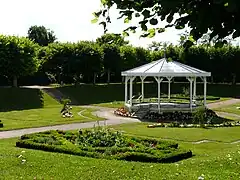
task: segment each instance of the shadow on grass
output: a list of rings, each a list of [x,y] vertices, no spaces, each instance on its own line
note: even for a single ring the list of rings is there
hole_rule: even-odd
[[[18,88],[0,88],[0,112],[10,111],[17,110],[22,110],[31,109],[42,108],[44,104],[43,99],[43,95],[42,91],[38,89]]]

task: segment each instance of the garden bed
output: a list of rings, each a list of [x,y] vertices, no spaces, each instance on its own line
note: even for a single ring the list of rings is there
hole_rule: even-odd
[[[168,128],[174,128],[172,127],[177,128],[211,128],[228,127],[235,127],[240,126],[240,121],[236,121],[238,122],[226,122],[219,124],[182,124],[177,122],[169,123],[157,123],[146,126],[149,128],[155,128],[160,127],[165,128],[163,127]]]
[[[169,163],[192,157],[192,153],[190,150],[186,150],[179,148],[177,143],[169,141],[148,138],[136,137],[124,135],[121,132],[110,129],[97,127],[90,130],[81,131],[77,132],[63,131],[49,131],[27,135],[23,135],[16,143],[16,147],[35,149],[43,150],[46,151],[63,153],[96,158],[115,159],[120,160],[133,161],[148,162]]]
[[[115,115],[117,115],[125,117],[131,117],[131,113],[123,107],[116,109],[114,112]]]
[[[160,114],[155,112],[149,112],[142,118],[145,120],[150,122],[163,123],[167,123],[176,122],[182,124],[193,124],[200,123],[205,124],[203,123],[210,124],[218,124],[222,123],[227,120],[217,116],[217,114],[215,112],[209,109],[203,108],[202,108],[198,110],[193,112],[194,113],[188,112],[178,112],[180,111],[173,112],[164,112]],[[198,122],[201,121],[203,122]]]

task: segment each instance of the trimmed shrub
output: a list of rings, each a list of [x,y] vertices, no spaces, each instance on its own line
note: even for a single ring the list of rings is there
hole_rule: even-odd
[[[3,124],[1,120],[0,121],[0,128],[4,127],[3,126]]]
[[[16,143],[16,147],[35,149],[53,152],[63,153],[96,158],[114,159],[130,161],[152,162],[167,163],[175,162],[184,159],[192,157],[192,153],[190,150],[186,150],[179,148],[177,143],[169,141],[155,139],[151,138],[137,137],[124,135],[120,132],[110,129],[97,127],[89,130],[81,131],[77,132],[63,131],[49,131],[27,135],[23,135]]]

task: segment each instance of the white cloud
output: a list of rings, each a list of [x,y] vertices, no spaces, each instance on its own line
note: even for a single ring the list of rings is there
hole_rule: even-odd
[[[11,0],[1,0],[0,4],[1,8],[0,15],[1,24],[0,29],[0,33],[4,34],[13,35],[26,36],[28,29],[31,25],[43,25],[48,28],[54,31],[59,41],[70,41],[75,42],[81,40],[94,40],[103,34],[103,30],[102,26],[95,24],[91,24],[91,20],[93,17],[92,13],[100,8],[100,0],[89,0],[85,1],[77,0]],[[144,38],[139,39],[139,33],[130,35],[129,39],[132,44],[140,46],[145,46],[153,41],[166,41],[176,43],[179,38],[178,34],[181,32],[173,29],[168,29],[166,32],[156,36],[155,38],[149,39]],[[118,14],[117,10],[112,10],[111,15],[113,17],[112,22],[109,26],[109,32],[119,33],[128,25],[123,23],[123,20],[117,20]]]

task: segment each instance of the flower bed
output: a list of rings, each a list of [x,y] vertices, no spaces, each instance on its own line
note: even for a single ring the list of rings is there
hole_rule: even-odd
[[[132,115],[123,107],[119,108],[118,109],[114,111],[114,114],[125,117],[129,117]]]
[[[146,126],[149,128],[153,128],[162,127],[169,128],[173,127],[182,128],[198,128],[202,127],[209,128],[228,127],[233,127],[240,126],[240,121],[236,122],[226,122],[219,124],[182,124],[177,122],[169,123],[159,123],[153,124]]]
[[[0,121],[0,128],[4,127],[3,126],[3,124],[1,120]]]
[[[154,112],[150,112],[144,116],[143,120],[144,119],[150,122],[164,123],[165,122],[169,123],[170,122],[177,122],[183,124],[191,124],[200,123],[195,121],[199,121],[199,118],[202,118],[204,122],[203,123],[211,123],[209,121],[213,121],[212,123],[216,123],[220,121],[221,119],[217,116],[215,112],[209,109],[200,109],[200,110],[193,113],[187,112],[189,113],[183,112],[177,112],[179,111],[173,112],[165,112],[161,114]]]
[[[109,129],[98,127],[94,129],[76,132],[64,131],[49,131],[21,136],[21,137],[16,143],[16,147],[35,149],[43,150],[53,152],[65,153],[70,154],[90,157],[95,158],[115,159],[120,160],[135,161],[148,162],[169,163],[174,162],[191,157],[193,153],[189,150],[186,150],[179,148],[177,143],[169,141],[138,137],[128,136],[124,135],[120,132]]]
[[[161,114],[154,112],[149,112],[149,113],[145,115],[143,119],[148,120],[146,121],[163,122],[169,122],[176,121],[183,122],[181,121],[187,122],[191,122],[192,120],[192,113],[175,112],[165,112]]]

